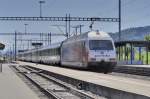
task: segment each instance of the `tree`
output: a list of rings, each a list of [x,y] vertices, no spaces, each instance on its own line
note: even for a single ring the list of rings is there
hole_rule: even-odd
[[[145,38],[146,41],[150,41],[150,35],[146,35]]]
[[[148,41],[150,41],[150,35],[146,35],[148,36],[145,36],[145,40]],[[148,51],[150,51],[150,46],[148,46]]]

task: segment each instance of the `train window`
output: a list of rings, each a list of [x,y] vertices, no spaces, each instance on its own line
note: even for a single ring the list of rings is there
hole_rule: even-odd
[[[52,49],[50,49],[50,57],[52,54]]]
[[[56,50],[55,55],[57,55],[57,48],[55,48],[55,52]]]
[[[54,49],[54,57],[55,55],[55,47]]]
[[[43,55],[47,56],[48,54],[48,50],[44,50],[44,51],[45,54]]]
[[[48,56],[50,56],[50,49],[48,49],[47,52],[48,52]]]
[[[55,48],[55,55],[57,55],[57,48]]]
[[[54,49],[52,49],[52,57],[54,54]]]
[[[113,50],[113,48],[112,41],[108,40],[90,40],[89,43],[90,50]]]
[[[56,49],[54,49],[54,55],[56,55]]]
[[[45,50],[46,54],[45,52],[45,56],[49,56],[49,49]]]

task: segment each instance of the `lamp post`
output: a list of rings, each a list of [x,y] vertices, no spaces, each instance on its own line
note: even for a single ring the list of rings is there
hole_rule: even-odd
[[[25,35],[27,32],[27,25],[29,24],[24,24],[25,26]]]
[[[118,38],[120,42],[121,40],[121,0],[119,0],[118,4],[119,2],[118,6],[119,12],[118,14],[119,18],[119,38]]]
[[[40,7],[40,17],[42,17],[42,4],[46,3],[44,2],[46,1],[39,1]]]

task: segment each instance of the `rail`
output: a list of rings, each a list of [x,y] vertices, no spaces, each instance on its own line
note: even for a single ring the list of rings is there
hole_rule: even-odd
[[[51,77],[48,75],[44,74],[44,73],[41,69],[40,71],[26,66],[18,66],[20,67],[13,66],[13,68],[15,68],[17,72],[21,74],[22,75],[23,75],[37,87],[39,88],[41,92],[42,92],[48,97],[52,97],[54,99],[71,99],[69,98],[74,99],[98,99],[100,98],[91,95],[82,91],[77,89],[70,86],[66,83],[59,80],[53,77]],[[55,87],[53,87],[50,85],[48,84],[51,84]],[[99,99],[103,99],[105,98],[101,98]],[[46,86],[48,87],[45,87]]]

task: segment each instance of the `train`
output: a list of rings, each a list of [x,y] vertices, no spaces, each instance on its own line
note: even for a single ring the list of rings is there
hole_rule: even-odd
[[[113,39],[112,39],[108,33],[101,31],[91,31],[79,35],[73,36],[67,39],[60,43],[58,43],[52,44],[46,47],[39,48],[30,50],[25,52],[19,53],[17,56],[18,60],[31,62],[40,63],[50,64],[54,65],[72,67],[72,68],[91,69],[98,69],[105,73],[113,72],[112,71],[114,67],[115,67],[117,62],[116,59],[116,51]]]

